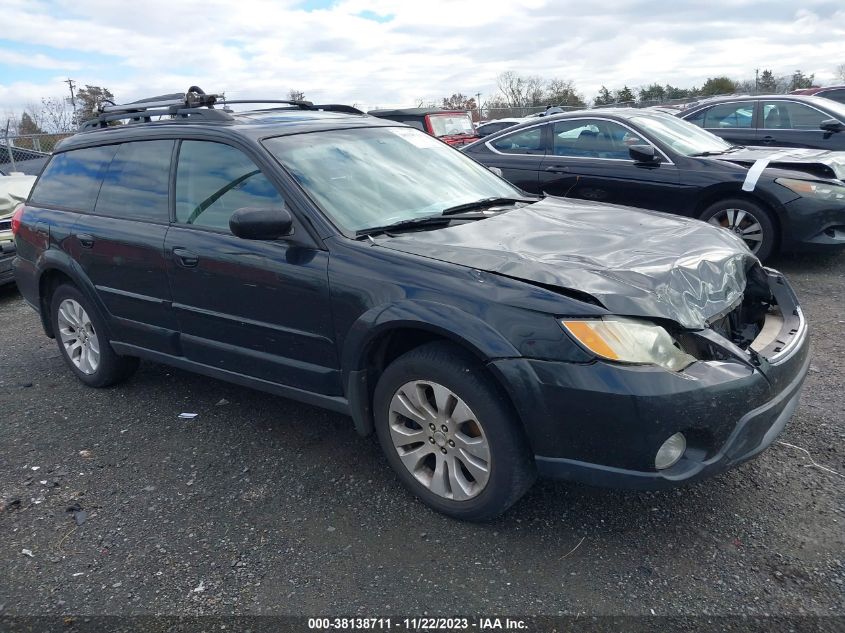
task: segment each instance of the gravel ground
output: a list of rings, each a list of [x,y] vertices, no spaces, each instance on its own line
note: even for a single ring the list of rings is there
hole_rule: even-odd
[[[86,388],[72,377],[32,311],[12,288],[0,291],[0,319],[4,325],[0,394],[3,416],[0,432],[0,611],[3,615],[98,614],[407,614],[755,614],[845,616],[845,523],[843,478],[812,466],[806,453],[777,444],[755,461],[720,477],[672,491],[649,493],[609,491],[555,482],[540,482],[506,516],[488,525],[462,524],[432,512],[408,495],[388,469],[374,438],[359,438],[347,417],[147,362],[129,383],[103,391]],[[845,474],[845,396],[844,391],[845,253],[833,256],[787,257],[775,263],[795,285],[814,333],[814,359],[800,408],[780,440],[807,449],[818,463]],[[200,414],[191,421],[177,419],[180,411]]]

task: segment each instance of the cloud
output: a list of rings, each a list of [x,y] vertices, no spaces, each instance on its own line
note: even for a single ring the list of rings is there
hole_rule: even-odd
[[[650,0],[621,0],[612,4],[530,0],[493,3],[488,0],[430,0],[414,3],[401,0],[278,1],[262,0],[148,0],[143,3],[125,3],[116,10],[113,0],[7,0],[3,22],[16,25],[0,39],[0,110],[45,96],[63,95],[66,88],[59,82],[69,74],[80,84],[106,85],[122,100],[183,90],[191,83],[238,98],[264,96],[279,98],[295,87],[314,100],[375,105],[410,105],[420,98],[435,99],[455,92],[493,94],[496,74],[506,70],[574,80],[579,90],[590,98],[602,85],[635,87],[656,81],[681,86],[701,85],[708,76],[725,74],[739,79],[753,77],[754,68],[770,68],[777,74],[788,74],[799,68],[823,81],[832,81],[834,68],[845,60],[841,43],[845,37],[845,11],[839,2],[806,0],[799,8],[791,2],[716,0],[706,3],[667,3]],[[32,54],[18,48],[43,47]]]

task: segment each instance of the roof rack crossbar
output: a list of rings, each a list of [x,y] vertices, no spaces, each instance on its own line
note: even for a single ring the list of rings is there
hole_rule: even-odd
[[[223,110],[198,108],[170,107],[158,109],[144,109],[120,112],[104,113],[95,118],[83,123],[80,129],[85,130],[108,127],[108,123],[121,120],[127,120],[130,124],[151,122],[153,117],[192,118],[221,121],[234,119],[231,114]]]

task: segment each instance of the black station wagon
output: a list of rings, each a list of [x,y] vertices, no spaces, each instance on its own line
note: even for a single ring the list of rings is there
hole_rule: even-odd
[[[350,414],[360,434],[375,433],[399,478],[428,505],[457,518],[479,520],[496,516],[518,500],[539,474],[595,484],[644,488],[668,486],[718,473],[758,454],[776,439],[794,410],[809,362],[807,328],[795,295],[781,273],[762,267],[738,236],[696,220],[584,201],[528,195],[460,152],[417,130],[340,107],[296,102],[240,113],[218,107],[215,96],[191,90],[187,94],[110,107],[59,147],[12,221],[17,245],[15,277],[25,299],[40,313],[46,336],[54,337],[71,371],[88,386],[105,387],[129,377],[141,357]]]

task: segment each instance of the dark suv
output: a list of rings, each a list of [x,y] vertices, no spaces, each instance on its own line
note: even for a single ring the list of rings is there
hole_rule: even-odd
[[[583,201],[528,196],[468,157],[419,131],[385,120],[296,101],[285,107],[238,113],[215,107],[215,96],[191,92],[178,98],[111,107],[59,147],[12,222],[17,244],[16,281],[75,376],[97,388],[125,380],[144,358],[348,413],[361,434],[376,432],[389,462],[406,485],[431,506],[455,517],[478,520],[495,516],[514,504],[539,473],[597,484],[646,488],[668,486],[718,473],[759,453],[776,438],[794,410],[809,361],[806,324],[793,292],[781,273],[762,267],[738,236],[695,220]],[[116,118],[130,123],[109,128]]]

